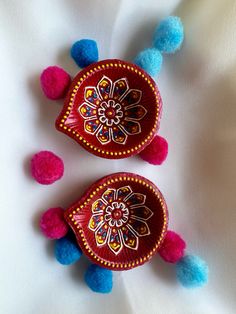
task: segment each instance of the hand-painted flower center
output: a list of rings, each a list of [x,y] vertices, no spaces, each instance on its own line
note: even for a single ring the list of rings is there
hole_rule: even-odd
[[[116,114],[116,112],[113,108],[109,108],[105,110],[105,116],[109,119],[114,118]]]
[[[105,211],[106,215],[105,216],[105,221],[107,221],[110,227],[115,227],[113,226],[120,227],[125,223],[128,221],[129,213],[129,211],[125,204],[123,202],[117,203],[119,202],[112,202],[112,204],[108,206],[107,207]]]
[[[106,126],[111,126],[116,125],[120,123],[120,120],[123,116],[123,112],[120,104],[111,99],[112,100],[104,101],[102,102],[99,109],[98,110],[98,115],[100,122]]]
[[[113,219],[118,219],[122,218],[122,213],[121,209],[114,209],[111,214]]]

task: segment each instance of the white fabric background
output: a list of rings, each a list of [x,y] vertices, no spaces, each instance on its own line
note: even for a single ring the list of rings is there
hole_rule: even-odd
[[[235,313],[236,303],[235,249],[236,195],[235,191],[236,177],[235,157],[236,149],[236,4],[234,0],[192,0],[186,1],[96,0],[40,0],[0,0],[0,26],[1,155],[1,200],[0,239],[1,243],[0,313],[5,314],[72,314],[76,313],[171,314],[228,314]],[[169,14],[179,15],[185,24],[186,38],[182,51],[173,56],[166,56],[161,74],[157,80],[164,103],[164,110],[160,133],[169,140],[170,151],[166,163],[160,167],[152,167],[135,157],[127,160],[109,161],[97,158],[86,152],[76,143],[54,129],[54,121],[61,108],[61,103],[48,101],[41,93],[38,79],[41,70],[47,66],[56,64],[63,67],[73,75],[78,71],[68,52],[72,43],[80,38],[93,38],[97,40],[100,50],[100,59],[115,57],[130,60],[142,49],[150,45],[152,33],[157,22]],[[147,177],[157,184],[165,196],[169,207],[171,228],[181,233],[188,243],[188,252],[200,255],[208,262],[210,269],[209,285],[199,290],[186,290],[176,282],[174,267],[163,262],[157,257],[144,266],[127,272],[115,273],[113,294],[107,295],[93,294],[85,285],[82,278],[88,263],[84,257],[79,264],[67,268],[60,265],[52,257],[52,245],[38,233],[38,217],[44,209],[54,206],[67,206],[77,199],[92,182],[102,176],[117,171],[132,171]],[[32,154],[43,149],[49,149],[62,156],[65,162],[65,175],[62,180],[51,186],[42,186],[34,182],[29,176],[29,159]]]

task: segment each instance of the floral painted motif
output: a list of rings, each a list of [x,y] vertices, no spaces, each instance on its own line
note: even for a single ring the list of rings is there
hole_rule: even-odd
[[[137,89],[129,89],[127,78],[121,78],[113,82],[110,78],[103,76],[96,86],[90,86],[85,88],[84,95],[84,102],[79,106],[78,111],[85,121],[84,122],[84,130],[88,133],[96,136],[100,143],[104,145],[109,143],[112,141],[118,144],[125,144],[129,135],[135,135],[141,133],[141,126],[139,122],[146,115],[147,111],[140,103],[142,95],[141,91]]]
[[[121,252],[124,247],[130,249],[137,250],[139,243],[139,237],[150,235],[150,230],[146,221],[154,214],[145,204],[146,196],[143,194],[133,192],[130,186],[124,186],[117,189],[108,188],[103,194],[102,197],[96,200],[92,205],[92,216],[90,219],[88,226],[90,230],[94,232],[97,246],[100,247],[107,245],[114,254],[117,255]]]

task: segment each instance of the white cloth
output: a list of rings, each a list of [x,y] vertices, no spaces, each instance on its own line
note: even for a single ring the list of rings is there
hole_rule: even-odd
[[[235,291],[236,242],[235,237],[236,200],[235,195],[236,173],[235,161],[236,145],[236,75],[236,4],[234,0],[165,1],[117,0],[94,1],[62,0],[21,1],[0,0],[0,74],[1,104],[1,202],[0,239],[1,243],[0,312],[4,314],[61,314],[88,313],[159,314],[228,314],[235,313],[236,306]],[[142,49],[150,45],[153,30],[158,21],[169,14],[179,15],[184,21],[186,37],[182,51],[170,56],[165,56],[162,71],[157,80],[164,104],[160,134],[169,140],[169,157],[162,167],[151,166],[136,157],[127,160],[109,161],[92,156],[72,140],[55,130],[54,121],[61,108],[61,103],[46,100],[39,87],[39,75],[43,68],[56,64],[63,67],[73,75],[79,70],[69,56],[69,48],[74,41],[83,38],[93,38],[97,40],[101,59],[113,57],[130,60]],[[77,199],[90,184],[101,176],[118,171],[131,171],[145,176],[157,184],[168,202],[170,217],[170,228],[182,234],[188,245],[188,252],[199,255],[208,262],[210,270],[209,283],[206,287],[196,290],[186,290],[176,282],[174,267],[163,262],[157,257],[142,267],[126,272],[115,273],[113,293],[109,295],[92,294],[83,281],[83,274],[88,264],[84,257],[80,263],[70,267],[62,267],[52,256],[52,243],[42,237],[38,230],[38,217],[44,209],[55,206],[67,206]],[[34,182],[29,175],[29,160],[33,153],[46,149],[51,150],[63,157],[65,164],[65,174],[62,180],[50,186],[43,186]]]

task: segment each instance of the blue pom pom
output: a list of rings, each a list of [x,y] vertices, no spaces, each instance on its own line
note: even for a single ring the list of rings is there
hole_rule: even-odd
[[[85,281],[91,290],[95,292],[103,293],[107,293],[111,292],[113,284],[112,281],[112,271],[101,267],[95,264],[91,264],[88,268],[85,274]]]
[[[83,68],[93,63],[98,61],[98,49],[97,44],[94,40],[88,39],[83,39],[74,43],[71,49],[71,55],[72,57],[79,67]]]
[[[156,48],[160,51],[166,53],[173,53],[180,48],[184,38],[184,29],[180,17],[170,16],[163,20],[162,20],[158,27],[155,30],[153,43],[155,48]]]
[[[157,49],[153,48],[149,48],[140,52],[137,56],[134,61],[134,63],[146,71],[149,75],[153,76],[157,75],[160,71],[162,65],[162,61],[163,59],[161,54]]]
[[[82,254],[82,252],[75,240],[69,235],[66,236],[56,241],[55,248],[55,256],[58,262],[64,265],[69,265],[79,260]]]
[[[207,265],[203,260],[196,256],[187,255],[181,259],[176,265],[177,278],[181,283],[184,287],[191,288],[199,287],[202,286],[207,283],[208,279],[208,267]]]

